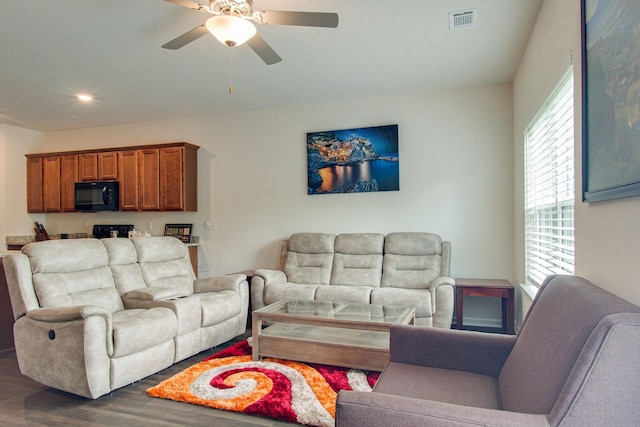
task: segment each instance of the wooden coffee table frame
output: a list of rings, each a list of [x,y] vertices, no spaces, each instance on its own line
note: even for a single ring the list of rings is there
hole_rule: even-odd
[[[272,312],[295,300],[282,300],[273,304],[254,311],[252,315],[252,359],[257,360],[265,356],[306,362],[376,371],[382,371],[389,362],[389,334],[392,324],[414,324],[415,308],[406,307],[395,323],[386,323],[367,320],[356,320]],[[263,329],[263,322],[273,323]]]

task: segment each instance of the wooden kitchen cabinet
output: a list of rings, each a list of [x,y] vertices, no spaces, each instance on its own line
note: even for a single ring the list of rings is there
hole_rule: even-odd
[[[106,152],[98,153],[97,158],[97,175],[99,181],[109,181],[118,179],[118,154],[117,150],[112,152]]]
[[[197,147],[184,145],[139,150],[140,203],[139,207],[141,211],[197,211]]]
[[[75,211],[73,201],[76,182],[88,181],[119,180],[119,208],[123,211],[197,211],[197,154],[198,146],[182,142],[175,143],[67,152],[32,154],[27,154],[27,201],[29,213],[56,212],[68,212]]]
[[[197,211],[197,150],[189,146],[181,146],[179,147],[168,147],[160,149],[160,167],[159,171],[160,177],[161,210],[166,211]]]
[[[43,198],[44,212],[61,212],[61,156],[51,156],[43,158]]]
[[[27,158],[27,209],[29,213],[37,213],[44,212],[43,197],[43,157],[36,157],[34,158]]]
[[[75,188],[75,183],[78,182],[79,166],[78,155],[72,155],[66,155],[62,156],[61,165],[61,212],[74,212],[75,210],[74,198]]]
[[[78,179],[82,182],[89,181],[98,181],[97,168],[97,153],[86,153],[78,155],[79,169]]]
[[[85,182],[88,181],[109,181],[118,179],[118,162],[117,151],[110,152],[88,153],[79,154],[79,181]]]
[[[138,155],[139,159],[139,210],[144,211],[160,211],[159,167],[160,150],[156,148],[139,150]]]
[[[184,210],[184,147],[169,147],[171,148],[160,149],[159,156],[160,154],[159,182],[161,198],[160,203],[161,210],[168,211],[177,211]]]
[[[119,185],[120,211],[139,211],[139,188],[138,153],[137,149],[118,152],[118,167],[119,173],[118,177]]]
[[[54,156],[36,157],[27,159],[27,208],[29,213],[36,213],[61,212],[61,156],[56,155]]]

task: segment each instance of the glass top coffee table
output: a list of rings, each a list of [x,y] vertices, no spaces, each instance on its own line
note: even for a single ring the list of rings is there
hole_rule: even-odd
[[[253,361],[265,356],[306,362],[378,371],[382,371],[389,361],[389,332],[392,324],[414,324],[415,307],[407,307],[366,304],[295,300],[282,300],[252,312],[252,353]],[[270,324],[263,329],[263,322]]]

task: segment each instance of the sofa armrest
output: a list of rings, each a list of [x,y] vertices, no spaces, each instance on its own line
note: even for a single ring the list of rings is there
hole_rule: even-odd
[[[486,425],[511,427],[518,426],[550,426],[546,415],[540,414],[529,414],[481,408],[469,407],[447,403],[370,392],[340,391],[337,398],[336,409],[336,427],[385,426],[396,426],[411,427],[438,426]]]
[[[111,313],[106,309],[102,307],[93,305],[84,305],[80,306],[57,307],[47,308],[42,308],[31,310],[26,313],[27,317],[33,320],[47,322],[65,322],[87,318],[91,316],[101,316],[111,323]]]
[[[431,296],[433,318],[431,323],[434,327],[450,329],[453,317],[454,305],[454,299],[455,279],[443,276],[434,279],[429,285]]]
[[[53,323],[58,323],[72,322],[87,319],[91,317],[98,316],[104,318],[106,326],[106,348],[109,355],[113,355],[113,342],[112,335],[113,331],[112,322],[112,316],[110,312],[103,307],[94,305],[81,305],[79,306],[56,307],[46,308],[42,308],[31,310],[26,313],[26,318],[39,322]]]
[[[287,277],[284,271],[267,269],[255,269],[253,277],[251,281],[251,293],[250,291],[252,309],[258,309],[266,306],[264,299],[264,295],[265,287],[270,283],[276,282],[283,283],[287,283]]]
[[[229,290],[240,293],[240,285],[248,280],[246,274],[232,274],[230,275],[200,279],[196,279],[194,283],[194,292],[198,293],[217,292],[225,290]]]
[[[134,299],[151,301],[166,300],[172,299],[178,297],[178,294],[174,288],[166,287],[146,287],[144,288],[136,289],[128,292],[125,294],[123,299]]]
[[[455,279],[449,277],[441,276],[443,277],[438,277],[431,281],[430,285],[429,286],[434,289],[444,285],[455,286]]]
[[[414,326],[396,325],[391,327],[390,346],[390,362],[394,362],[422,366],[463,371],[496,377],[498,376],[517,339],[515,335],[507,335]]]
[[[271,282],[287,282],[287,278],[286,274],[282,271],[278,270],[262,269],[258,269],[254,271],[254,276],[262,277],[264,280],[266,286]]]

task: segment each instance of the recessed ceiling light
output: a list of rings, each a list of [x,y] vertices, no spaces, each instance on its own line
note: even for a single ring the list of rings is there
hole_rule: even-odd
[[[93,101],[93,97],[91,95],[85,94],[79,94],[75,96],[77,97],[77,99],[83,102],[89,102]]]

